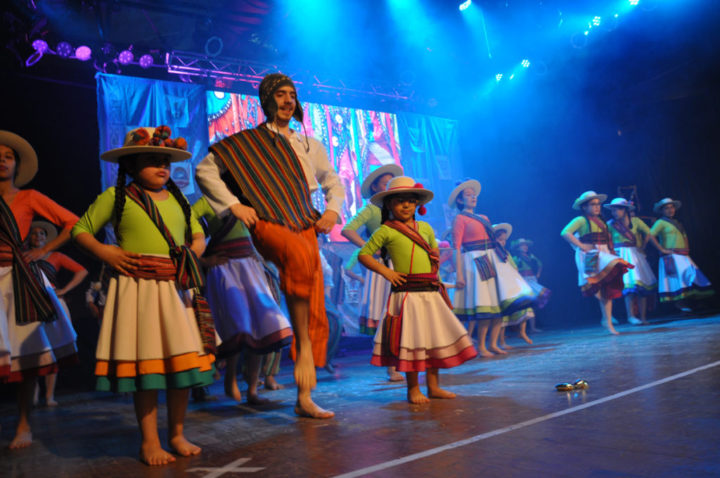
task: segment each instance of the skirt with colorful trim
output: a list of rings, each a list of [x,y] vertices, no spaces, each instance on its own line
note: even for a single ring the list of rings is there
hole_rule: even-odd
[[[366,270],[360,306],[359,327],[359,333],[366,335],[374,335],[379,323],[382,319],[386,311],[387,300],[391,290],[391,283],[387,281],[384,277],[366,268]]]
[[[618,256],[636,267],[627,271],[623,276],[623,285],[624,283],[623,295],[633,294],[644,295],[650,295],[655,293],[657,288],[657,279],[644,254],[636,247],[616,247],[615,249]]]
[[[527,321],[536,316],[532,307],[528,307],[528,308],[517,311],[508,316],[504,316],[502,326],[515,326]]]
[[[675,254],[665,256],[661,256],[659,263],[659,272],[658,291],[661,302],[667,302],[691,298],[697,299],[707,297],[714,294],[711,283],[690,257],[686,255]]]
[[[57,319],[51,322],[35,322],[17,325],[15,317],[14,291],[12,279],[12,266],[0,267],[0,382],[17,382],[54,373],[63,365],[77,363],[76,335],[69,318],[48,280],[43,276],[46,288],[56,311]]]
[[[235,354],[244,349],[250,349],[257,353],[264,354],[276,351],[291,343],[293,335],[290,323],[275,300],[267,281],[263,267],[254,256],[249,257],[230,259],[227,263],[210,268],[207,274],[206,287],[206,296],[212,312],[216,330],[222,342],[218,348],[218,357],[224,357]]]
[[[581,289],[582,294],[587,297],[593,296],[599,292],[604,299],[613,299],[622,297],[624,287],[623,280],[623,274],[633,266],[629,263],[618,256],[610,253],[608,246],[605,244],[595,244],[594,247],[597,252],[595,260],[596,264],[593,270],[588,272],[586,268],[586,256],[589,255],[580,248],[576,248],[575,257],[576,264],[578,271],[578,284]]]
[[[395,356],[387,352],[387,347],[383,347],[382,320],[375,336],[371,364],[378,366],[395,366],[399,372],[421,372],[431,368],[449,368],[457,366],[475,357],[477,353],[464,327],[436,290],[426,292],[395,292],[390,295],[389,314],[399,314],[402,309],[402,322],[398,355]]]
[[[536,299],[535,302],[534,307],[539,308],[543,308],[548,303],[551,296],[552,295],[551,290],[540,284],[536,276],[534,275],[523,275],[523,277],[528,284],[535,295]]]
[[[214,355],[205,353],[192,305],[192,291],[178,289],[174,281],[135,278],[120,275],[110,280],[96,354],[97,360],[95,373],[97,377],[97,389],[103,391],[132,392],[145,390],[174,389],[210,385],[213,381]]]
[[[461,321],[466,321],[497,319],[534,305],[535,295],[530,287],[517,270],[508,262],[501,261],[494,249],[486,250],[467,251],[462,253],[464,287],[455,289],[454,303],[455,313]],[[476,265],[477,258],[485,258],[494,270],[495,276],[483,280]]]

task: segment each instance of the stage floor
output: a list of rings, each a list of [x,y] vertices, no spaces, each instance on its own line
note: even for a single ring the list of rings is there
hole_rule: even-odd
[[[284,369],[279,378],[288,388],[262,394],[274,402],[264,407],[252,407],[225,399],[219,382],[211,388],[219,400],[189,406],[185,434],[204,449],[200,456],[179,459],[167,467],[150,468],[136,460],[139,438],[130,397],[88,394],[60,395],[61,406],[55,409],[40,408],[32,415],[36,441],[30,448],[14,452],[6,449],[15,427],[15,407],[10,403],[2,404],[0,447],[0,476],[7,477],[222,477],[248,476],[277,477],[378,476],[382,477],[537,476],[569,477],[586,476],[658,477],[720,476],[720,316],[697,319],[668,320],[645,327],[619,326],[622,335],[613,338],[600,328],[535,334],[535,345],[526,348],[514,340],[509,343],[516,346],[506,357],[475,360],[441,374],[441,384],[459,395],[456,400],[433,400],[430,405],[414,406],[405,402],[405,386],[385,381],[385,370],[369,365],[369,356],[356,354],[338,359],[336,376],[320,371],[316,402],[337,412],[334,420],[299,419],[293,414],[294,392],[290,368]],[[586,379],[591,387],[585,392],[556,392],[555,383]],[[166,424],[163,406],[160,421]]]

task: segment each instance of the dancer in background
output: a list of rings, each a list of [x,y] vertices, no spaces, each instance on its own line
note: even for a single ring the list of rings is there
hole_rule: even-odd
[[[478,350],[481,356],[486,357],[507,353],[497,345],[502,325],[502,317],[527,308],[532,305],[534,298],[532,291],[508,262],[508,253],[498,244],[491,224],[487,216],[474,213],[481,187],[479,182],[471,179],[460,183],[451,193],[447,203],[452,207],[456,207],[459,211],[453,224],[453,243],[457,251],[456,268],[455,312],[460,319],[470,324],[468,330],[471,335],[478,321]],[[490,328],[490,345],[486,347],[486,337]]]
[[[42,270],[54,289],[56,295],[67,317],[71,317],[67,304],[64,297],[67,293],[75,288],[84,280],[88,273],[84,267],[66,255],[59,252],[53,251],[41,257],[35,261]],[[29,249],[38,249],[43,247],[49,242],[55,239],[58,235],[56,227],[47,221],[33,221],[27,241]],[[45,390],[45,402],[48,407],[57,406],[54,395],[57,378],[57,373],[52,373],[45,376],[44,380]],[[57,274],[63,270],[69,271],[73,276],[62,289],[57,287]],[[33,403],[38,405],[39,384],[36,384]]]
[[[103,153],[100,159],[119,163],[117,185],[101,193],[73,229],[73,236],[76,243],[116,271],[109,284],[97,349],[96,373],[98,391],[133,392],[135,411],[142,438],[139,458],[148,465],[162,465],[175,461],[174,456],[164,450],[160,442],[157,421],[158,390],[167,390],[168,440],[171,450],[182,456],[198,455],[202,450],[184,437],[184,419],[191,387],[206,386],[213,382],[215,334],[212,324],[203,320],[201,305],[191,292],[204,284],[197,257],[205,250],[204,234],[186,199],[170,177],[170,163],[189,159],[191,155],[185,150],[186,142],[181,138],[171,140],[168,126],[153,128],[138,128],[128,133],[123,146]],[[113,225],[118,245],[103,244],[94,237],[108,222]],[[133,181],[126,185],[128,174]]]
[[[521,274],[533,291],[536,297],[534,308],[543,308],[547,303],[551,295],[551,291],[547,288],[541,285],[538,280],[542,271],[542,261],[529,251],[533,244],[531,240],[521,238],[511,242],[511,249],[514,253],[513,258],[518,268],[519,273]],[[540,332],[536,325],[536,318],[534,316],[528,320],[531,332]]]
[[[385,313],[387,299],[390,293],[390,283],[381,276],[368,268],[365,275],[360,306],[359,328],[361,333],[371,335],[376,333],[377,325]],[[366,241],[357,231],[364,226],[368,238],[381,226],[381,209],[369,201],[345,226],[342,230],[342,235],[359,248],[363,247]],[[377,168],[364,179],[360,189],[363,198],[368,199],[375,194],[386,190],[387,183],[394,177],[402,175],[402,168],[394,164],[389,164]],[[392,367],[388,367],[388,377],[390,381],[401,381],[405,378]]]
[[[207,221],[210,240],[201,262],[206,268],[206,296],[212,312],[218,334],[222,342],[218,348],[218,358],[227,358],[224,382],[225,394],[240,403],[242,397],[237,382],[237,364],[240,353],[244,354],[243,376],[248,385],[247,402],[254,405],[266,403],[258,394],[258,386],[262,355],[278,351],[292,341],[291,325],[275,301],[266,279],[264,268],[256,256],[247,227],[231,214],[222,219],[217,217],[204,196],[191,207],[196,216]]]
[[[406,372],[408,402],[417,404],[429,402],[429,398],[454,398],[455,394],[439,387],[439,368],[450,368],[461,364],[477,355],[467,332],[452,311],[452,306],[438,275],[439,263],[439,252],[432,227],[427,223],[415,219],[416,208],[420,206],[420,215],[424,214],[424,205],[432,199],[433,194],[409,177],[399,176],[391,180],[386,190],[372,195],[371,202],[382,209],[382,225],[370,238],[360,251],[359,262],[386,278],[392,285],[392,292],[387,304],[387,314],[383,319],[375,336],[371,364],[379,366],[395,366],[398,371]],[[389,254],[393,264],[393,270],[372,257],[378,251]],[[420,391],[418,373],[426,370],[427,397]]]
[[[628,269],[635,267],[615,254],[609,230],[607,225],[601,216],[602,204],[608,197],[604,194],[598,194],[593,191],[586,191],[575,200],[572,207],[576,210],[582,210],[582,215],[575,218],[569,222],[561,232],[561,236],[568,242],[575,251],[575,259],[578,272],[578,283],[583,295],[588,297],[592,296],[596,297],[599,303],[602,315],[601,323],[606,327],[611,334],[618,334],[612,323],[612,300],[621,297],[624,286],[622,277]]]
[[[76,334],[51,285],[33,262],[58,248],[70,238],[70,232],[78,217],[39,192],[31,189],[18,189],[32,180],[38,169],[37,155],[31,145],[21,137],[9,131],[0,131],[0,322],[0,382],[16,383],[19,419],[15,435],[9,446],[11,450],[26,447],[32,443],[32,433],[29,419],[37,378],[57,372],[59,365],[77,362]],[[58,236],[40,248],[22,252],[22,242],[29,232],[32,220],[35,215],[41,216],[62,228]]]
[[[658,289],[661,303],[674,301],[681,309],[689,311],[687,299],[700,299],[714,294],[711,283],[696,265],[689,255],[689,241],[684,227],[675,217],[677,211],[681,206],[681,201],[665,198],[654,204],[654,212],[662,215],[652,226],[650,233],[657,238],[663,249],[659,265],[659,284]]]
[[[652,242],[655,247],[663,254],[668,254],[669,250],[663,249],[650,232],[650,228],[639,217],[631,217],[631,211],[635,211],[635,206],[624,198],[615,198],[608,204],[603,206],[611,211],[613,218],[608,223],[616,253],[620,257],[634,266],[623,275],[624,288],[623,292],[627,312],[628,322],[634,325],[647,324],[647,297],[655,293],[657,286],[657,280],[643,252],[648,241]],[[640,317],[635,316],[634,310],[638,310]]]

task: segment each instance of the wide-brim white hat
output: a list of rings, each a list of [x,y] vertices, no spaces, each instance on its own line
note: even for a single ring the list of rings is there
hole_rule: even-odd
[[[16,168],[17,173],[13,184],[18,187],[22,187],[33,179],[38,170],[38,159],[35,151],[28,141],[16,134],[9,131],[2,130],[0,133],[0,144],[4,145],[11,148],[17,153],[18,157]]]
[[[411,193],[418,196],[418,206],[426,204],[434,197],[433,192],[424,188],[412,178],[407,176],[396,176],[389,181],[386,191],[379,192],[375,194],[370,198],[370,202],[378,207],[382,207],[385,199],[390,196],[401,194]]]
[[[46,234],[46,241],[49,242],[56,238],[58,235],[57,227],[53,224],[49,222],[45,221],[37,220],[39,221],[32,221],[29,231],[31,231],[36,228],[40,228],[44,230]]]
[[[607,194],[599,194],[594,191],[586,191],[579,196],[574,202],[572,208],[576,210],[580,210],[582,204],[596,198],[600,199],[601,202],[605,202],[607,198]]]
[[[512,225],[508,223],[500,223],[492,225],[493,229],[493,230],[497,235],[497,232],[502,230],[506,231],[507,236],[508,238],[511,236],[513,229]]]
[[[366,199],[373,195],[371,187],[374,182],[383,175],[390,174],[394,177],[401,176],[403,173],[403,168],[395,164],[388,164],[377,168],[369,174],[367,176],[363,181],[361,185],[361,196]]]
[[[169,155],[169,162],[177,162],[186,160],[191,158],[192,154],[185,150],[187,144],[183,138],[177,138],[171,141],[173,145],[157,144],[151,144],[147,142],[155,137],[156,129],[161,128],[145,127],[140,127],[132,130],[127,133],[123,146],[119,148],[112,149],[101,154],[101,159],[110,162],[117,163],[120,157],[136,154],[147,153],[152,153]],[[168,141],[170,132],[168,127],[167,134]]]
[[[653,209],[655,213],[661,213],[661,210],[665,205],[673,203],[676,209],[679,209],[682,205],[681,201],[677,200],[673,200],[673,199],[668,197],[662,199],[656,203],[655,204]]]
[[[607,209],[611,209],[617,207],[622,207],[626,208],[631,211],[635,210],[633,203],[624,198],[619,197],[615,198],[608,204],[602,206]]]
[[[462,193],[465,189],[469,188],[473,189],[476,195],[479,195],[481,190],[481,183],[474,179],[470,179],[462,182],[457,185],[450,194],[448,200],[448,204],[450,207],[454,207],[456,203],[456,199],[458,195]]]
[[[519,239],[512,241],[511,246],[512,249],[518,249],[521,245],[526,244],[530,247],[535,243],[531,240],[524,238],[519,238]]]

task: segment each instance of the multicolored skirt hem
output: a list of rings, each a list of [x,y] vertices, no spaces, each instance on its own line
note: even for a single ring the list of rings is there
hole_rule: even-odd
[[[359,326],[359,333],[366,335],[374,335],[377,329],[379,323],[382,319],[386,311],[387,300],[391,290],[391,284],[382,276],[366,268],[360,305]],[[392,264],[388,267],[392,268]]]
[[[623,276],[623,285],[624,283],[623,295],[635,294],[645,296],[655,294],[657,287],[657,279],[644,254],[636,247],[631,246],[626,247],[616,247],[616,253],[620,258],[635,266],[634,269],[629,269]]]
[[[539,283],[537,277],[533,275],[529,275],[527,276],[523,276],[535,295],[535,303],[533,307],[538,308],[542,308],[546,306],[550,299],[552,294],[550,289],[545,287]]]
[[[701,299],[714,294],[711,283],[690,257],[686,255],[675,254],[660,257],[659,269],[658,294],[661,302],[668,302],[686,299]]]
[[[58,372],[60,368],[75,365],[79,363],[79,358],[77,353],[74,352],[61,358],[48,365],[39,366],[34,368],[23,368],[17,371],[11,371],[10,365],[6,366],[0,367],[0,383],[17,383],[36,378],[53,374]],[[73,349],[75,348],[73,343]]]
[[[585,272],[585,261],[586,253],[581,249],[577,247],[575,258],[578,271],[578,282],[583,296],[588,297],[594,296],[599,292],[604,299],[613,299],[622,297],[624,287],[623,280],[623,276],[627,270],[632,268],[632,265],[618,256],[610,253],[607,245],[603,244],[595,244],[595,248],[598,250],[597,265],[597,272],[591,273]]]
[[[251,349],[254,353],[262,355],[275,352],[291,344],[293,337],[292,329],[288,327],[256,340],[250,334],[242,333],[236,335],[228,340],[224,340],[218,347],[218,358],[224,358],[241,352],[242,350]]]
[[[188,370],[181,372],[166,374],[149,374],[132,377],[102,376],[97,376],[96,390],[101,391],[110,391],[118,393],[135,392],[149,390],[156,390],[179,389],[211,385],[214,381],[214,376],[215,369],[212,365],[210,370],[202,371],[198,369]]]

